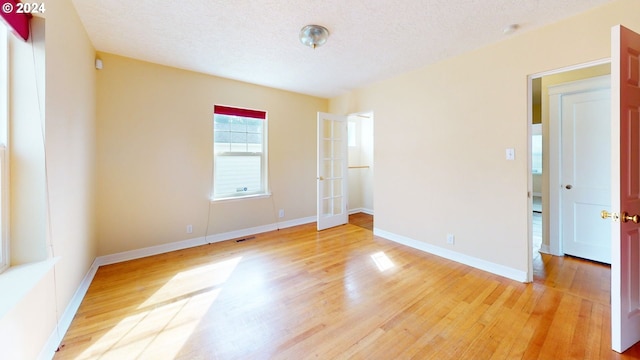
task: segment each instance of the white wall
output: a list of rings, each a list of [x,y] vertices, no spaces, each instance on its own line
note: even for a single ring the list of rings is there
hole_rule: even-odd
[[[349,190],[349,210],[352,212],[362,211],[371,214],[374,212],[373,201],[374,159],[373,134],[374,123],[373,114],[369,114],[353,115],[349,117],[349,122],[355,123],[356,142],[355,146],[349,147],[349,168],[348,172]]]

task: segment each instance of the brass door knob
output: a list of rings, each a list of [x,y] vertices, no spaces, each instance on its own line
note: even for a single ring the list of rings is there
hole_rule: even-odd
[[[572,189],[572,185],[569,184],[564,187],[569,190]]]
[[[622,212],[621,216],[622,222],[626,222],[631,221],[637,224],[640,223],[640,216],[638,215],[637,214],[632,216],[630,215],[626,212]]]
[[[610,213],[606,210],[602,210],[600,215],[602,219],[612,218],[613,220],[617,220],[618,218],[618,214],[616,213]]]
[[[631,216],[626,212],[622,212],[621,214],[615,213],[610,213],[606,210],[602,210],[601,213],[601,218],[604,219],[611,218],[615,221],[621,220],[621,221],[625,223],[631,221],[637,224],[640,223],[640,215],[635,215]]]

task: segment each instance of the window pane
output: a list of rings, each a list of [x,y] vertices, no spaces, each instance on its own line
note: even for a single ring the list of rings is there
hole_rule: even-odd
[[[324,160],[323,163],[323,173],[319,175],[326,177],[324,178],[329,178],[333,176],[332,169],[332,161],[330,160]]]
[[[337,140],[333,142],[333,156],[336,157],[341,157],[342,155],[342,141],[338,140]]]
[[[332,212],[335,216],[336,215],[342,214],[342,197],[337,197],[333,199],[333,207]]]
[[[247,132],[252,133],[257,133],[261,134],[263,131],[263,126],[264,120],[251,119],[247,119]]]
[[[262,134],[258,133],[248,133],[247,136],[247,142],[250,144],[262,144]]]
[[[332,156],[332,142],[329,140],[323,140],[323,154],[322,154],[324,158],[331,158]]]
[[[320,183],[322,183],[323,191],[323,195],[324,197],[328,197],[332,196],[332,189],[331,184],[332,186],[331,180],[324,180]]]
[[[333,161],[333,168],[332,177],[339,178],[343,177],[342,170],[343,161],[338,159]]]
[[[331,138],[332,134],[332,121],[328,120],[323,120],[323,137],[326,138]]]
[[[229,117],[227,116],[221,115],[217,115],[215,116],[214,125],[214,130],[228,131],[230,130],[229,121]]]
[[[246,122],[242,119],[233,119],[230,123],[230,131],[235,132],[246,132]]]
[[[332,201],[329,197],[329,199],[324,199],[322,200],[323,204],[322,209],[322,215],[325,216],[329,216],[331,215],[332,205]]]
[[[356,122],[352,121],[348,121],[348,146],[350,147],[354,147],[357,145],[356,142],[356,131],[357,129]]]
[[[262,162],[261,156],[224,156],[218,155],[215,160],[215,195],[239,195],[251,193],[257,193],[262,191],[261,161]]]
[[[332,196],[341,196],[342,194],[342,179],[334,179],[336,180],[331,180],[333,183],[333,192]]]
[[[532,135],[532,173],[537,174],[542,174],[542,135]]]
[[[333,133],[333,138],[337,140],[343,139],[346,138],[344,132],[345,127],[339,122],[335,121],[337,122],[334,122]]]
[[[214,142],[219,143],[229,143],[231,138],[230,133],[226,131],[218,131],[214,132]]]

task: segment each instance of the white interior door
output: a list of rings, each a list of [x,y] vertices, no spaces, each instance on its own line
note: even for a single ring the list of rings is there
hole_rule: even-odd
[[[624,351],[640,340],[640,226],[630,219],[625,217],[626,212],[630,218],[640,213],[640,35],[619,25],[612,28],[612,122],[611,126],[612,178],[612,209],[619,212],[617,221],[611,222],[611,233],[612,239],[611,290],[612,348],[618,352]]]
[[[347,166],[348,168],[347,149],[347,117],[338,115],[319,112],[317,117],[318,133],[317,145],[318,149],[317,154],[317,229],[321,230],[348,223],[347,201],[348,197]]]
[[[605,263],[611,263],[611,237],[609,224],[601,221],[594,221],[603,209],[610,210],[610,196],[611,192],[610,177],[610,118],[611,114],[610,77],[604,76],[570,83],[566,86],[562,86],[553,90],[567,91],[559,95],[561,134],[561,177],[560,181],[561,217],[561,237],[563,253]]]

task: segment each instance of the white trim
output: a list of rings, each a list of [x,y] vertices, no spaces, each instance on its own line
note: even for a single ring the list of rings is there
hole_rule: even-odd
[[[230,202],[235,201],[246,200],[259,199],[268,198],[272,196],[273,195],[269,192],[265,193],[247,195],[243,195],[230,197],[218,198],[210,198],[210,203]]]
[[[61,343],[75,316],[97,271],[99,266],[96,258],[74,294],[61,317],[58,321],[57,327],[52,332],[40,353],[37,359],[52,359]]]
[[[607,64],[611,62],[611,57],[601,59],[583,63],[568,66],[556,69],[533,74],[528,76],[530,80],[543,77],[557,74],[571,71],[575,70],[579,70],[604,64]]]
[[[196,238],[159,245],[138,249],[102,256],[96,258],[96,262],[98,266],[108,265],[155,255],[166,253],[173,251],[204,245],[206,244],[205,237]]]
[[[355,209],[350,209],[349,212],[350,215],[358,213],[364,213],[372,216],[374,215],[374,211],[372,209],[362,208],[353,208]]]
[[[541,244],[539,251],[540,252],[546,254],[551,254],[549,246],[546,244]]]
[[[527,282],[527,272],[508,267],[446,249],[403,236],[386,231],[378,228],[374,228],[374,235],[429,253],[453,261],[482,270],[520,282]]]

